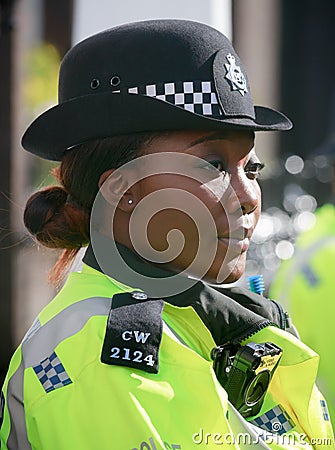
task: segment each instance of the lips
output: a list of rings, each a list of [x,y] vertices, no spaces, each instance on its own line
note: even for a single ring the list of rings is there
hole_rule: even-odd
[[[254,231],[255,221],[253,216],[249,214],[245,214],[236,218],[230,218],[230,220],[226,226],[226,228],[228,224],[229,229],[222,230],[222,233],[218,233],[218,240],[223,243],[228,250],[234,253],[242,253],[248,250],[250,245],[250,241]]]
[[[231,240],[242,240],[246,239],[246,238],[250,240],[253,233],[254,229],[250,227],[251,228],[240,228],[233,230],[229,233],[218,236],[219,240],[226,240],[224,239]]]
[[[239,254],[247,251],[250,245],[250,239],[247,237],[243,239],[239,238],[219,238],[219,241],[223,243],[228,249],[228,251],[229,251],[233,253]]]
[[[236,253],[242,253],[247,251],[250,245],[250,240],[254,230],[254,229],[252,226],[240,227],[233,229],[230,233],[226,233],[218,236],[219,241],[223,243],[231,252]]]

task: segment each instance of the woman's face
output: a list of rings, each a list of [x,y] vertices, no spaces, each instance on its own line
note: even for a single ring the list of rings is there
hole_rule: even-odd
[[[257,177],[262,166],[254,151],[254,133],[247,131],[229,131],[217,132],[185,131],[169,133],[156,138],[144,149],[143,170],[146,176],[136,182],[127,194],[132,200],[129,216],[130,246],[146,260],[163,265],[167,269],[177,272],[185,271],[190,275],[214,283],[230,283],[240,278],[245,269],[246,255],[252,234],[259,218],[261,207],[261,195]],[[144,244],[145,232],[148,242]],[[160,254],[165,256],[160,259],[156,256]]]

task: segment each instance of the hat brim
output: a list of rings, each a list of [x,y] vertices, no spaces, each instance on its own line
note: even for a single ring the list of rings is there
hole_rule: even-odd
[[[268,107],[255,106],[255,119],[240,117],[218,119],[193,113],[175,105],[151,97],[134,94],[114,93],[103,93],[78,97],[53,107],[42,114],[29,126],[22,138],[22,145],[28,151],[47,160],[60,161],[67,149],[88,141],[111,136],[141,132],[197,129],[201,130],[244,129],[259,131],[286,130],[292,128],[292,122],[283,114]]]

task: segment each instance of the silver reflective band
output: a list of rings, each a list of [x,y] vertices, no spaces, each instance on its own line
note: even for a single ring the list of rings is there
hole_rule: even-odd
[[[10,433],[8,437],[7,444],[8,450],[31,450],[32,448],[28,440],[23,402],[23,382],[24,374],[23,359],[20,365],[9,381],[7,389],[7,404],[10,420]]]
[[[40,328],[30,339],[22,344],[22,355],[25,362],[25,368],[39,364],[43,359],[51,355],[57,346],[64,340],[78,333],[85,325],[90,318],[94,316],[108,315],[111,305],[111,298],[92,297],[75,303],[63,310]]]
[[[24,337],[22,341],[22,344],[29,340],[41,327],[41,324],[38,318],[38,316],[34,321],[33,323]]]
[[[22,359],[19,367],[9,380],[8,384],[6,401],[9,413],[11,426],[9,435],[7,441],[7,446],[8,450],[31,450],[32,448],[28,440],[23,399],[24,370],[37,364],[42,360],[50,355],[61,342],[79,332],[85,325],[90,318],[96,316],[107,316],[111,306],[111,298],[97,297],[92,297],[75,303],[63,310],[44,325],[40,326],[40,322],[36,320],[31,328],[32,332],[28,332],[26,337],[22,345]]]

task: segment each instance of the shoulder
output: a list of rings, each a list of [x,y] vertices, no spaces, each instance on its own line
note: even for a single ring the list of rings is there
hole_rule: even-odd
[[[89,348],[95,353],[94,346],[100,349],[113,296],[123,290],[102,274],[72,273],[59,293],[41,312],[35,320],[22,342],[22,354],[25,368],[33,368],[53,357],[55,352],[61,354],[64,361],[74,361],[80,353],[79,365],[84,364],[89,360]]]
[[[64,284],[57,294],[49,304],[45,306],[39,314],[38,319],[43,325],[65,310],[69,311],[84,308],[86,304],[91,303],[88,299],[101,298],[111,298],[116,293],[126,290],[126,286],[121,286],[104,274],[97,271],[88,266],[84,265],[81,272],[71,272]]]

